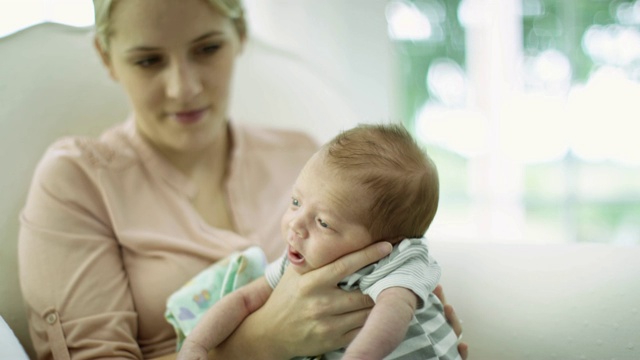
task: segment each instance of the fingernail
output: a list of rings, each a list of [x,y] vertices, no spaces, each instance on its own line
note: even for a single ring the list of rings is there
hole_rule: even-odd
[[[380,242],[377,246],[381,254],[388,254],[390,253],[392,249],[392,245],[388,242]]]

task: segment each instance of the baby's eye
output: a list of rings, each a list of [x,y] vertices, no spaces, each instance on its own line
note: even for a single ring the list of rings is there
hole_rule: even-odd
[[[299,206],[299,202],[298,199],[294,198],[292,198],[291,204],[294,206],[298,207]]]
[[[318,222],[321,227],[325,228],[329,228],[329,225],[325,222],[321,220],[323,219],[318,219]]]

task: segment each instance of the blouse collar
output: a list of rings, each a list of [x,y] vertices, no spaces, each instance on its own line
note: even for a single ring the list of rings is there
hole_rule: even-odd
[[[159,176],[177,191],[184,194],[192,199],[198,192],[197,185],[181,172],[148,143],[139,132],[135,124],[134,115],[130,115],[127,119],[124,126],[124,131],[132,146],[139,155],[144,165],[155,175]],[[233,174],[236,169],[235,163],[243,156],[243,149],[245,141],[241,128],[238,124],[228,121],[228,127],[231,150],[229,152],[229,166],[226,183],[233,177]]]

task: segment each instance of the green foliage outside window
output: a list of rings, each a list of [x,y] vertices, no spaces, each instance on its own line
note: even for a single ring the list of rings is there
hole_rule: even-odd
[[[566,156],[558,161],[524,164],[522,205],[527,218],[525,230],[535,237],[560,237],[566,241],[591,242],[614,242],[624,244],[640,244],[640,166],[626,165],[606,160],[601,161],[585,160],[568,151]],[[632,79],[640,83],[640,59],[622,60],[594,52],[587,41],[589,32],[599,35],[613,36],[627,30],[640,31],[640,0],[522,0],[522,49],[525,59],[534,58],[548,50],[553,50],[565,57],[570,67],[569,86],[586,83],[597,69],[603,66],[615,67],[624,71]],[[395,39],[394,44],[397,56],[397,66],[399,115],[411,130],[415,128],[416,115],[428,101],[436,101],[425,81],[433,62],[447,57],[465,69],[465,30],[460,23],[458,13],[461,0],[414,0],[405,2],[414,6],[427,16],[432,26],[437,30],[428,39],[414,40]],[[441,198],[448,203],[450,213],[463,213],[465,207],[473,200],[469,194],[469,158],[450,150],[429,145],[429,152],[441,169]],[[624,11],[636,6],[636,19],[625,18]],[[525,91],[533,89],[524,75]],[[640,153],[640,148],[628,149]]]
[[[410,2],[427,17],[432,28],[432,36],[424,40],[399,40],[394,42],[395,50],[397,54],[397,78],[400,83],[399,89],[400,109],[399,116],[407,121],[408,125],[412,126],[414,122],[416,113],[431,96],[426,85],[427,72],[435,59],[449,58],[462,67],[465,65],[465,36],[464,29],[458,20],[457,12],[461,0],[415,0]]]

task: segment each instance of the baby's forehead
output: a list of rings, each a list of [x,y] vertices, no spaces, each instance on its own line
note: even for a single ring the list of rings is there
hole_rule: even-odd
[[[340,215],[353,221],[362,221],[363,217],[367,214],[373,199],[373,194],[369,191],[360,183],[357,180],[343,176],[333,176],[332,178],[336,186],[331,186],[327,188],[327,199],[336,213],[340,213]]]
[[[322,204],[330,208],[335,212],[344,212],[354,215],[357,211],[359,216],[361,212],[365,212],[368,206],[373,199],[373,193],[366,190],[362,180],[362,174],[350,168],[337,165],[324,152],[320,151],[311,158],[303,170],[299,179],[299,185],[304,187],[304,183],[315,182],[322,183],[316,189],[321,192]]]

